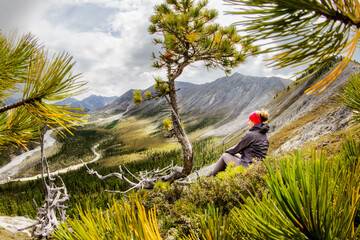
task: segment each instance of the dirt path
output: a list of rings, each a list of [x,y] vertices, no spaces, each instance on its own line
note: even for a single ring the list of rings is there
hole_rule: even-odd
[[[50,176],[54,176],[65,173],[69,171],[78,169],[85,165],[85,164],[94,162],[100,159],[101,158],[101,154],[97,152],[96,153],[96,149],[99,145],[99,143],[98,143],[91,149],[95,155],[95,158],[89,162],[77,164],[54,172],[51,172]],[[34,180],[38,178],[41,178],[41,174],[36,175],[31,177],[18,178],[14,179],[10,179],[10,181],[25,181]],[[1,184],[1,180],[0,182]]]

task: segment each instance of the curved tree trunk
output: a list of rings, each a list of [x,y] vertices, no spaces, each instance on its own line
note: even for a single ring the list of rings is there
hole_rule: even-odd
[[[181,121],[178,109],[178,104],[176,90],[174,81],[169,81],[169,94],[170,100],[169,102],[171,106],[172,110],[172,118],[173,128],[175,132],[175,134],[178,140],[182,147],[183,153],[183,164],[182,177],[189,175],[193,167],[193,151],[191,143],[186,134]]]

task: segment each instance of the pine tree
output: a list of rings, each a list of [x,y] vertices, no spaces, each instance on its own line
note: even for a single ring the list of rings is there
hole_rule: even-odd
[[[193,150],[184,128],[179,112],[178,102],[175,84],[175,80],[181,75],[186,67],[196,62],[203,62],[208,69],[215,68],[219,68],[223,70],[228,74],[235,67],[244,62],[245,58],[254,53],[257,49],[253,47],[238,34],[234,26],[226,27],[222,27],[214,21],[218,14],[216,10],[211,10],[206,8],[207,0],[197,2],[190,0],[166,0],[163,4],[155,6],[155,14],[151,16],[150,20],[151,24],[148,29],[151,34],[160,36],[154,39],[154,43],[161,46],[161,51],[152,55],[154,60],[153,65],[154,68],[167,70],[166,80],[159,78],[155,78],[155,84],[156,96],[151,96],[150,92],[144,93],[147,99],[154,98],[165,98],[171,107],[171,121],[165,121],[167,129],[170,129],[176,136],[182,147],[183,153],[183,163],[182,176],[186,176],[191,172],[193,165]],[[137,90],[134,95],[134,103],[141,103],[142,99],[141,92]]]

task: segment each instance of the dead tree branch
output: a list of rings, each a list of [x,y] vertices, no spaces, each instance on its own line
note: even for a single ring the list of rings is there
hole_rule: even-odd
[[[51,235],[54,229],[57,229],[60,223],[65,221],[66,217],[66,210],[68,207],[64,204],[69,201],[69,196],[65,185],[63,181],[59,175],[58,177],[61,182],[62,186],[58,188],[55,184],[55,179],[50,176],[50,172],[48,164],[46,158],[44,150],[44,134],[41,134],[40,141],[41,151],[42,173],[42,177],[45,190],[45,202],[42,207],[38,207],[34,200],[34,203],[38,210],[37,216],[36,218],[37,222],[30,226],[24,228],[18,229],[19,231],[27,229],[32,227],[32,236],[40,239],[42,238],[46,238]],[[48,184],[44,175],[44,163],[45,165],[48,179],[49,183]]]
[[[96,170],[91,169],[85,164],[88,173],[96,176],[102,180],[106,179],[110,177],[116,177],[122,180],[131,187],[125,191],[120,191],[106,190],[107,192],[118,193],[124,194],[134,189],[152,189],[156,182],[160,180],[166,182],[173,182],[181,177],[182,167],[174,166],[172,162],[170,165],[162,169],[154,169],[150,171],[144,170],[146,171],[140,171],[137,177],[131,172],[123,165],[119,166],[120,172],[118,173],[111,173],[104,176],[100,175]],[[132,181],[125,177],[125,172],[135,179],[136,180]]]

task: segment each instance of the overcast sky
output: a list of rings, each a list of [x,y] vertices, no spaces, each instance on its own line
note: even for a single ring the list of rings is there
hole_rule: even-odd
[[[163,2],[163,0],[0,0],[0,28],[5,34],[17,28],[19,34],[30,32],[36,36],[50,52],[58,52],[65,51],[71,54],[77,62],[73,73],[83,73],[82,79],[88,82],[87,87],[89,91],[78,98],[83,98],[91,94],[107,96],[119,96],[130,89],[144,89],[149,87],[154,83],[153,76],[157,76],[161,72],[152,68],[151,52],[156,48],[152,43],[152,36],[147,31],[149,17],[153,14],[153,6]],[[246,63],[232,71],[253,76],[277,76],[287,78],[295,71],[291,69],[274,70],[265,66],[264,57],[248,58]],[[219,70],[207,71],[201,64],[186,69],[178,80],[199,83],[210,82],[226,75]],[[225,15],[224,11],[230,11],[234,7],[226,5],[222,0],[209,0],[209,8],[216,8],[219,12],[218,22],[223,25],[228,25],[238,20],[238,16]]]

